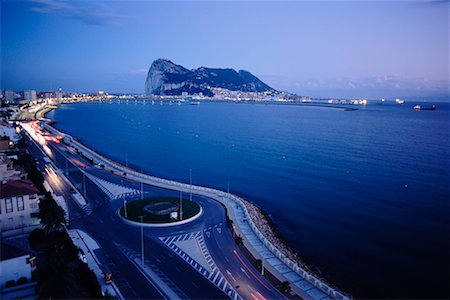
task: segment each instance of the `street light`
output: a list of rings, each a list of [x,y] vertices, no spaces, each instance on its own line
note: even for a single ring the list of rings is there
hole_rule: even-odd
[[[192,201],[192,169],[190,169],[190,201]]]
[[[261,257],[261,275],[264,276],[264,257]]]
[[[144,243],[143,226],[143,220],[144,216],[139,216],[139,217],[141,221],[141,263],[143,268],[145,268],[144,261]]]
[[[83,171],[82,175],[83,173],[83,189],[84,197],[87,198],[86,191],[86,185],[85,174]]]
[[[182,206],[182,192],[180,189],[180,220],[182,220],[182,213],[183,215]]]

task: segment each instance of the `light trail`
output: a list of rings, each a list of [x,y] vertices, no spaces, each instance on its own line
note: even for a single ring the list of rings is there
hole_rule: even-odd
[[[260,280],[252,271],[244,262],[238,254],[236,250],[234,248],[233,251],[236,256],[241,263],[256,279],[256,280],[268,290],[270,291],[271,289]]]

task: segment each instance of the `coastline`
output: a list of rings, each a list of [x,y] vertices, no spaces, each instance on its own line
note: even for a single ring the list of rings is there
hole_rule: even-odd
[[[351,298],[348,294],[344,292],[308,266],[283,239],[282,235],[278,230],[276,226],[269,218],[268,214],[254,204],[238,196],[234,196],[245,206],[252,222],[264,237],[273,245],[288,259],[307,271],[308,275],[316,278],[322,281],[339,292],[339,294],[344,295],[344,297]],[[40,121],[44,121],[48,126],[54,129],[61,134],[69,135],[52,126],[57,122],[53,120],[46,118],[46,115],[51,111],[57,108],[57,106],[51,106],[43,109],[37,112],[36,116],[42,111]],[[123,167],[122,165],[104,153],[98,153],[103,157],[117,165]],[[89,146],[83,143],[76,137],[72,137],[75,141],[91,151],[95,153],[99,152],[93,151]],[[326,108],[345,109],[341,107],[324,107]],[[175,181],[170,179],[160,179],[164,181]],[[325,108],[321,106],[315,106],[319,108]],[[310,107],[315,107],[312,105],[307,105]],[[158,178],[151,175],[149,177]],[[247,250],[251,252],[247,245]],[[126,168],[132,170],[132,168],[128,167]]]
[[[322,274],[312,268],[306,263],[303,260],[297,252],[291,248],[284,238],[282,233],[278,229],[277,227],[269,217],[267,212],[247,200],[241,198],[246,206],[250,214],[251,219],[260,232],[287,257],[309,272],[329,285],[345,294],[348,294],[339,287],[334,284]]]

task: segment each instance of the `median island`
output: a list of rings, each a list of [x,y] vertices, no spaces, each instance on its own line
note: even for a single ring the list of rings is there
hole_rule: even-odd
[[[152,224],[170,223],[177,222],[189,219],[200,213],[201,209],[198,203],[193,200],[185,199],[181,200],[182,204],[180,208],[180,199],[176,197],[155,197],[129,202],[121,207],[119,212],[122,217],[130,221]]]

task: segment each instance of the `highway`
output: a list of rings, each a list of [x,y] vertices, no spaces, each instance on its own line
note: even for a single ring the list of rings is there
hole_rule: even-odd
[[[205,197],[192,196],[203,208],[203,214],[194,221],[183,225],[159,228],[144,228],[145,268],[150,268],[179,298],[200,299],[281,299],[285,297],[271,286],[246,259],[236,246],[230,232],[226,226],[224,207],[216,201]],[[131,201],[140,199],[140,183],[115,175],[91,165],[84,158],[70,150],[68,146],[55,140],[49,140],[45,142],[48,148],[46,152],[60,172],[64,172],[73,184],[88,201],[88,205],[81,207],[72,199],[70,183],[46,174],[47,178],[56,192],[66,199],[70,217],[69,228],[80,229],[92,236],[101,247],[96,254],[104,265],[112,272],[114,281],[125,298],[153,299],[168,298],[158,287],[158,282],[145,276],[140,265],[135,262],[141,260],[140,228],[123,222],[116,212],[123,204],[123,200]],[[143,184],[144,196],[179,196],[178,192]],[[36,143],[30,143],[29,152],[37,159],[39,168],[44,171],[46,163],[44,153]],[[100,183],[104,182],[136,192],[116,197],[107,192]]]

